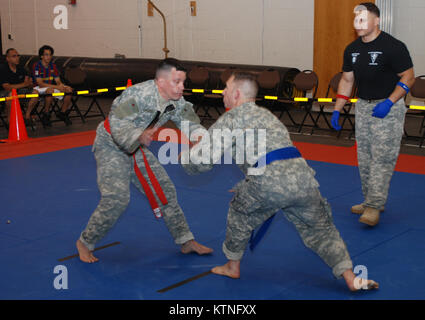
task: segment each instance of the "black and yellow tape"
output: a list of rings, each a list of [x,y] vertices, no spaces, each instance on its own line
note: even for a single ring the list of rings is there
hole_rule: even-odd
[[[271,96],[268,95],[264,96],[260,96],[256,98],[262,98],[266,100],[280,100],[284,101],[305,102],[314,102],[329,103],[336,102],[336,99],[330,98],[317,98],[299,97],[289,98],[277,96]],[[186,92],[199,93],[206,94],[204,93],[222,94],[224,90],[217,90],[197,89],[185,89]],[[425,106],[411,105],[406,106],[411,109],[420,110],[425,110]],[[355,98],[349,100],[351,103],[355,103],[359,100]]]
[[[95,89],[79,90],[71,93],[60,93],[44,94],[41,96],[62,96],[66,95],[81,96],[87,95],[95,93],[102,93],[122,91],[126,89],[126,86],[120,86],[118,87],[105,88]],[[279,100],[299,102],[312,102],[331,103],[337,100],[333,98],[316,98],[298,97],[290,98],[275,96],[265,95],[267,96],[260,96],[257,98],[262,98],[266,100]],[[195,89],[184,89],[185,92],[200,94],[222,94],[224,90],[219,90],[215,89],[211,90],[205,89]],[[22,94],[17,96],[18,99],[32,98],[36,98],[40,96],[39,94]],[[425,110],[425,106],[415,105],[408,105],[407,108],[415,110]],[[13,97],[0,97],[0,102],[8,101],[13,99]],[[349,100],[352,103],[356,103],[357,99],[354,98]]]
[[[18,94],[16,98],[20,99],[37,98],[41,96],[53,96],[53,97],[69,95],[78,96],[91,94],[96,93],[102,93],[111,92],[122,91],[126,89],[128,87],[124,86],[119,87],[105,88],[86,90],[81,90],[75,91],[71,93],[63,93],[63,92],[48,94]],[[10,96],[6,96],[8,97],[0,97],[0,102],[8,101],[14,99],[14,97]]]

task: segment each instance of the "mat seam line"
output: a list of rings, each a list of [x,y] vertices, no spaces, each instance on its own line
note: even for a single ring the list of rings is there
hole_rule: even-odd
[[[394,236],[390,237],[390,238],[380,242],[372,247],[365,250],[352,256],[354,258],[359,256],[365,253],[378,247],[383,244],[388,242],[409,232],[412,231],[412,228],[410,228]]]

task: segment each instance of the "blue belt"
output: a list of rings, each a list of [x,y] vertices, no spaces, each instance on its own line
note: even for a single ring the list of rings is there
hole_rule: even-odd
[[[255,163],[253,167],[257,168],[259,162],[264,161],[263,159],[266,158],[265,160],[266,165],[278,160],[283,160],[302,157],[301,156],[301,154],[296,147],[285,147],[287,148],[283,148],[275,150],[270,152],[258,159],[257,163]]]
[[[258,160],[266,158],[266,165],[278,160],[282,160],[301,157],[300,153],[296,147],[287,147],[272,151],[268,153],[264,156]],[[270,226],[271,223],[276,214],[274,214],[264,222],[259,228],[256,234],[254,236],[254,231],[252,232],[250,240],[250,250],[253,251],[255,247],[260,241],[263,237]],[[258,161],[254,166],[256,168],[258,165]]]

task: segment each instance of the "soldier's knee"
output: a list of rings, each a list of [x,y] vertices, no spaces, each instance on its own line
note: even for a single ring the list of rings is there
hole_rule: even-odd
[[[101,200],[100,201],[99,206],[107,210],[107,211],[118,212],[124,211],[127,207],[129,203],[130,199],[130,195],[124,194],[120,194],[122,195],[112,197],[106,196],[102,196]]]

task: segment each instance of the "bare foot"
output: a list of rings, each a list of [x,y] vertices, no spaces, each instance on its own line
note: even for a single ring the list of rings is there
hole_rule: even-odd
[[[343,274],[343,276],[345,280],[350,291],[357,291],[361,289],[366,290],[378,289],[380,285],[376,282],[372,280],[363,279],[356,276],[352,271],[353,270],[346,270]]]
[[[93,263],[99,261],[99,259],[95,257],[89,249],[79,240],[77,240],[76,244],[79,255],[81,261],[88,263]]]
[[[215,267],[211,269],[212,273],[220,275],[227,276],[231,278],[236,279],[240,278],[240,261],[230,260],[224,265]]]
[[[206,247],[198,243],[194,240],[190,240],[188,241],[182,245],[181,250],[181,251],[183,254],[187,254],[193,252],[198,253],[196,254],[202,255],[209,254],[213,252],[213,249]]]

